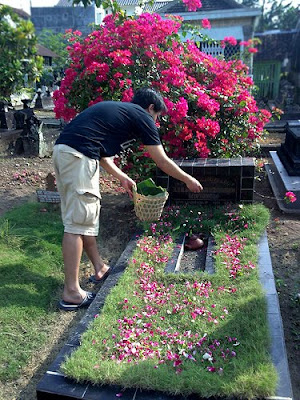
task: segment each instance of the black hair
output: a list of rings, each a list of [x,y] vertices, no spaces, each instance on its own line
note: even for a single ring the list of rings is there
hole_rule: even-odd
[[[142,108],[147,109],[152,103],[154,106],[154,111],[157,112],[167,112],[167,108],[162,97],[160,93],[156,92],[154,89],[145,87],[144,88],[138,89],[135,93],[133,98],[131,102],[140,105]]]

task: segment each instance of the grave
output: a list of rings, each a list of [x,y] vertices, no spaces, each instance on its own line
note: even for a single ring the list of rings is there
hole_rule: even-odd
[[[285,167],[287,171],[290,176],[300,176],[300,120],[293,122],[289,122],[287,125],[285,142],[281,146],[278,152],[278,156]]]
[[[270,151],[270,155],[272,159],[272,163],[265,165],[266,169],[271,186],[279,207],[284,212],[289,213],[300,214],[300,120],[296,120],[294,121],[288,121],[286,131],[286,138],[279,151]],[[284,199],[286,192],[292,192],[296,195],[297,199],[294,203],[286,203]]]
[[[169,193],[169,204],[181,205],[186,203],[193,204],[220,204],[228,202],[240,203],[238,202],[249,203],[253,203],[254,187],[255,164],[253,158],[245,157],[225,159],[204,159],[182,160],[174,160],[175,163],[186,172],[200,181],[204,189],[201,193],[192,193],[187,189],[185,184],[166,175],[161,170],[157,170],[155,183],[167,189]]]
[[[15,119],[14,112],[8,109],[8,102],[0,101],[0,154],[10,152],[12,151],[19,137],[22,132],[22,128],[18,127]]]
[[[134,389],[128,389],[124,391],[118,385],[93,385],[89,383],[77,383],[65,377],[59,369],[66,356],[70,355],[80,344],[80,337],[105,303],[105,298],[113,286],[118,282],[136,245],[136,238],[130,242],[110,275],[104,283],[75,332],[72,333],[69,339],[57,358],[49,368],[37,387],[37,399],[40,400],[81,398],[86,400],[99,399],[111,400],[116,398],[116,394],[122,390],[122,399],[151,400],[183,400],[183,396],[174,396],[154,391],[145,391]],[[252,203],[253,199],[255,166],[253,158],[238,158],[227,160],[188,160],[176,161],[180,167],[201,181],[207,192],[196,196],[190,196],[184,184],[178,185],[176,181],[157,170],[156,183],[163,186],[169,191],[172,204],[200,204],[213,203],[217,204],[230,201]],[[259,268],[261,282],[265,290],[268,306],[268,318],[271,336],[271,357],[278,372],[279,380],[276,396],[271,398],[275,400],[283,399],[292,400],[292,393],[279,306],[274,280],[266,233],[259,243]],[[173,253],[165,268],[165,273],[185,273],[185,264],[184,244],[186,235],[182,235],[177,242]],[[203,255],[203,272],[210,274],[214,274],[214,266],[213,257],[214,243],[212,237],[207,237],[207,246]],[[196,396],[190,396],[185,399],[194,400]]]
[[[0,102],[0,154],[12,154],[28,156],[35,156],[44,157],[50,155],[52,151],[52,145],[50,150],[50,147],[45,141],[42,129],[43,127],[43,123],[35,114],[32,108],[27,105],[30,100],[23,100],[23,110],[8,110],[7,103]]]
[[[34,108],[37,109],[43,109],[42,99],[41,94],[42,96],[42,93],[41,89],[38,89],[36,93],[36,98]]]
[[[78,399],[91,400],[95,399],[112,400],[116,398],[116,394],[122,391],[122,399],[127,400],[196,400],[197,396],[168,395],[161,392],[130,389],[123,390],[122,386],[114,385],[94,385],[88,382],[78,383],[65,377],[60,370],[60,366],[67,357],[80,346],[80,337],[94,319],[95,315],[99,313],[105,302],[106,297],[119,280],[136,246],[137,236],[135,235],[126,248],[109,276],[103,284],[96,297],[77,327],[71,334],[66,343],[37,386],[37,400],[49,400]],[[270,331],[270,351],[272,360],[277,370],[279,379],[276,394],[271,400],[292,400],[293,397],[285,345],[283,327],[280,312],[278,297],[274,279],[266,232],[261,239],[258,246],[259,254],[258,264],[260,280],[265,292],[267,303],[267,315]],[[184,243],[184,234],[178,242],[173,254],[171,263],[167,272],[175,272]],[[213,259],[209,260],[213,247],[207,249],[207,258],[209,264]],[[207,272],[212,273],[211,266],[206,267]]]
[[[46,190],[41,189],[37,189],[36,191],[37,197],[38,202],[42,203],[46,203],[59,204],[60,202],[60,196],[58,192],[56,187],[55,176],[53,173],[48,173],[45,180],[46,180]]]

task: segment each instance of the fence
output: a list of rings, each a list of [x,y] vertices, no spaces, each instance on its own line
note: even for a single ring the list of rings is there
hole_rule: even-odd
[[[269,99],[275,99],[278,95],[279,91],[279,87],[281,67],[281,61],[266,61],[264,62],[255,62],[253,66],[253,77],[255,85],[259,88],[258,97],[265,97]]]

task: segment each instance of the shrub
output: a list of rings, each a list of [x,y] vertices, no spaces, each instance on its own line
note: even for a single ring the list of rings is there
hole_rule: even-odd
[[[250,154],[258,145],[258,140],[262,135],[264,125],[271,116],[268,111],[259,109],[251,93],[253,82],[248,73],[248,67],[240,60],[227,60],[215,58],[200,51],[195,42],[191,40],[184,41],[178,32],[184,28],[181,18],[162,19],[159,15],[146,13],[135,18],[131,17],[124,18],[119,15],[110,15],[105,18],[104,25],[84,39],[80,38],[79,32],[73,32],[70,38],[69,54],[72,62],[66,72],[59,91],[55,92],[55,109],[57,117],[61,117],[68,121],[85,108],[103,100],[131,101],[134,89],[149,85],[163,94],[169,112],[162,117],[160,124],[161,136],[167,152],[172,158],[219,157],[229,157]]]

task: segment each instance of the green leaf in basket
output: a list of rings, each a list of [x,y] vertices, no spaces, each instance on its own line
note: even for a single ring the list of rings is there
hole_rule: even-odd
[[[160,186],[156,186],[154,181],[150,178],[147,179],[137,184],[137,193],[147,196],[149,195],[154,196],[158,195],[165,194],[166,190]]]

